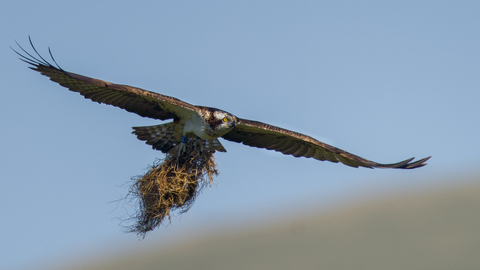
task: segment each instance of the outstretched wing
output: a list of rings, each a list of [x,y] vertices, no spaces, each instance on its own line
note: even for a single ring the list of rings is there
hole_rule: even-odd
[[[259,122],[239,118],[235,128],[221,137],[228,140],[255,147],[273,150],[296,157],[314,158],[322,161],[326,160],[337,163],[339,161],[346,165],[354,167],[383,168],[392,168],[411,169],[424,166],[429,157],[414,162],[410,162],[415,158],[411,158],[401,162],[392,164],[382,164],[374,162],[321,142],[311,137],[302,134]]]
[[[30,68],[39,72],[44,75],[48,76],[52,81],[56,82],[72,91],[77,92],[89,99],[96,102],[112,105],[140,115],[140,116],[163,120],[176,118],[180,118],[193,112],[198,112],[198,108],[195,106],[172,97],[163,95],[138,88],[125,85],[116,84],[65,71],[55,61],[49,49],[50,56],[55,64],[55,66],[46,61],[37,51],[30,39],[30,43],[37,56],[30,54],[17,43],[18,47],[26,54],[21,54],[13,49],[21,58],[21,60],[33,66]]]

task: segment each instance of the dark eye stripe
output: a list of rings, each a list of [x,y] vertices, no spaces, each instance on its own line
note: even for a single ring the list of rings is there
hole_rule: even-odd
[[[223,121],[221,120],[217,120],[219,121],[215,121],[210,123],[210,127],[215,130],[217,127],[221,125]]]

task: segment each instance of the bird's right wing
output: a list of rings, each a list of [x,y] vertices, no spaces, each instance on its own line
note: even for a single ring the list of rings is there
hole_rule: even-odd
[[[30,44],[38,57],[34,56],[26,51],[17,43],[18,47],[26,54],[21,54],[13,49],[21,58],[21,60],[33,66],[29,68],[49,77],[52,81],[56,82],[72,91],[80,93],[86,98],[96,102],[112,105],[140,115],[140,116],[163,120],[176,118],[180,118],[184,115],[190,114],[194,112],[198,112],[198,107],[169,96],[159,94],[131,86],[116,84],[105,81],[84,76],[66,71],[59,67],[49,50],[52,59],[56,66],[52,65],[41,56],[37,51],[30,39]]]

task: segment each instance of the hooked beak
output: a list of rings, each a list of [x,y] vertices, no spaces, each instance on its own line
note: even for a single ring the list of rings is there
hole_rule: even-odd
[[[232,121],[230,125],[231,128],[235,128],[236,126],[236,121]]]

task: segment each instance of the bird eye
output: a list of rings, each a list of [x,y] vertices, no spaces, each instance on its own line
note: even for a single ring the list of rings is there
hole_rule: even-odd
[[[223,119],[224,122],[228,122],[228,120],[225,116]]]

